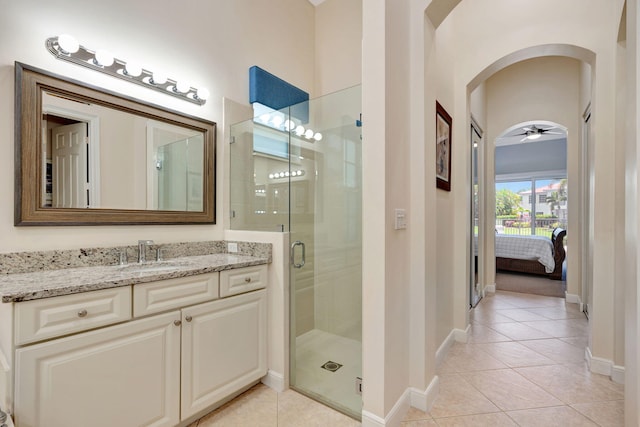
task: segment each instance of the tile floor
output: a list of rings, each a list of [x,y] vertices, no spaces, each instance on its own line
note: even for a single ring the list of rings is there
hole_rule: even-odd
[[[588,321],[575,305],[558,298],[499,291],[484,298],[471,313],[471,328],[468,343],[453,345],[438,370],[440,381],[440,393],[429,413],[412,408],[402,423],[402,427],[489,426],[599,426],[603,427],[624,426],[623,406],[624,388],[603,376],[590,373],[584,361],[584,349],[587,343]],[[327,426],[336,427],[361,425],[355,421],[291,390],[279,394],[262,385],[258,385],[236,399],[194,423],[189,427],[232,426]]]

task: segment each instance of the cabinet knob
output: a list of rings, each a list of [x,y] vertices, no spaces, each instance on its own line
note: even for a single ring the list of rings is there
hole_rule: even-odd
[[[85,317],[89,314],[88,313],[86,309],[83,309],[81,310],[77,313],[78,317]]]
[[[180,326],[182,322],[180,321],[182,320],[175,320],[174,323],[175,326]]]
[[[250,283],[252,279],[250,278],[252,277],[246,277],[245,280],[246,283]]]
[[[192,320],[192,316],[188,315],[185,317],[185,319],[187,322],[191,322]]]

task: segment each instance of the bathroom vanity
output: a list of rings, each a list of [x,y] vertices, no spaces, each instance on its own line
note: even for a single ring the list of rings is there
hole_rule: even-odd
[[[8,362],[10,372],[5,372],[6,401],[13,402],[12,414],[16,427],[178,426],[185,425],[251,386],[267,373],[267,257],[224,254],[208,254],[140,264],[86,267],[0,276],[0,322],[10,322],[11,326],[0,327],[2,349]]]

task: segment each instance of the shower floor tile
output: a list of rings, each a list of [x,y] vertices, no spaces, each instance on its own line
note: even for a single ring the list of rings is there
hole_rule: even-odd
[[[314,329],[296,338],[296,372],[292,379],[292,388],[315,397],[323,398],[337,406],[352,413],[359,414],[362,408],[362,397],[356,393],[355,377],[362,377],[362,367],[361,362],[362,346],[360,342],[316,329]],[[332,372],[322,368],[329,360],[342,365],[337,371]]]

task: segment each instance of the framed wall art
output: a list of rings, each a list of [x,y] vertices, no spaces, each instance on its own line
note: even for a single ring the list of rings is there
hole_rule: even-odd
[[[437,188],[447,191],[451,191],[451,156],[452,134],[452,118],[440,104],[436,100],[436,180]]]

